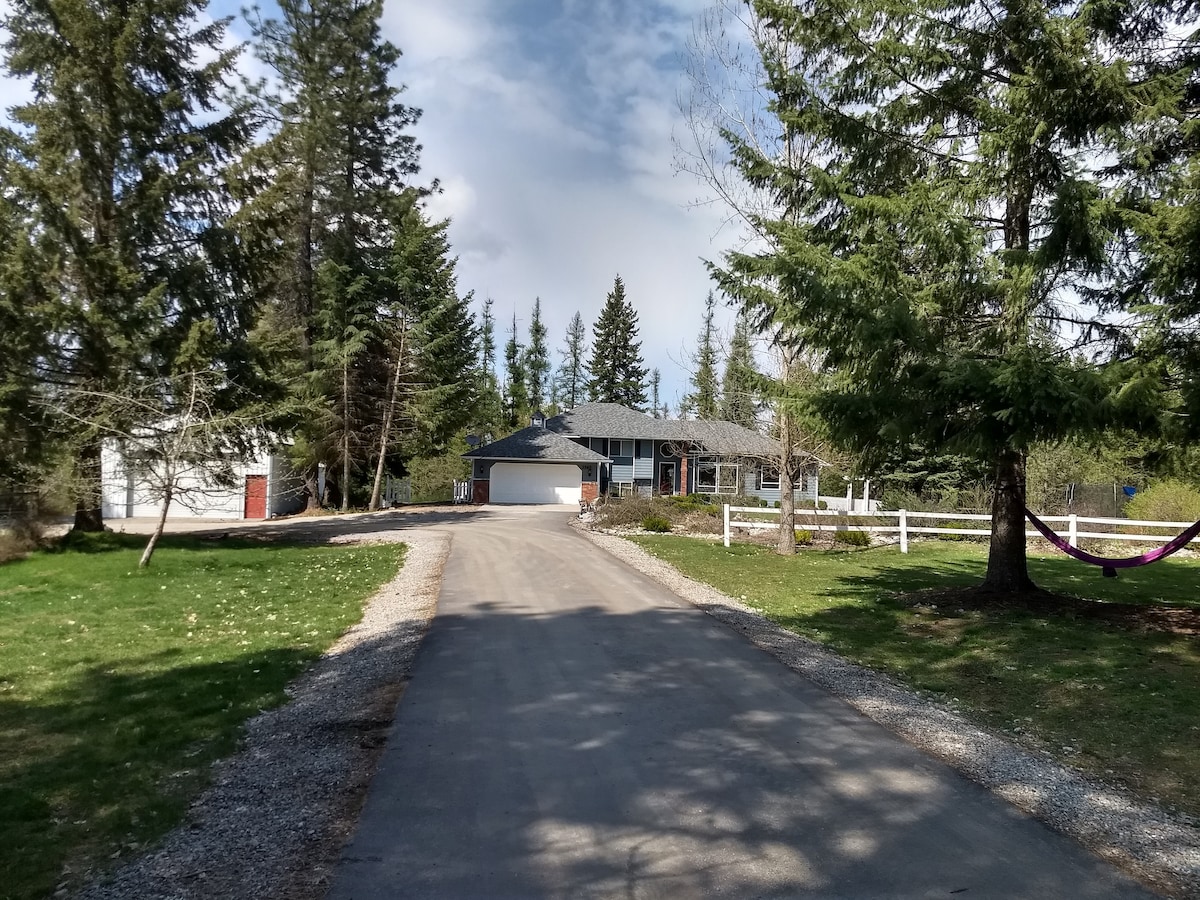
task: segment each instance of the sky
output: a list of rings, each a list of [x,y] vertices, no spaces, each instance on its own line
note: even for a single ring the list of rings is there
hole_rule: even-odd
[[[534,299],[539,298],[556,369],[568,322],[578,310],[590,331],[617,274],[637,312],[644,364],[662,371],[661,399],[674,411],[688,389],[689,359],[701,328],[705,296],[712,285],[702,260],[716,261],[735,240],[718,209],[693,205],[708,192],[691,174],[675,174],[672,134],[682,134],[678,97],[685,88],[684,49],[695,18],[712,0],[385,0],[382,31],[403,52],[394,80],[405,87],[401,100],[424,111],[413,132],[422,146],[420,182],[438,181],[442,190],[428,202],[435,218],[449,217],[460,291],[492,298],[501,349],[515,313],[521,342],[525,343]],[[0,106],[6,108],[27,96],[26,87],[0,78]],[[733,311],[719,301],[716,324],[725,334],[732,330]],[[236,15],[240,2],[212,0],[212,16]],[[261,64],[246,54],[240,67],[251,76],[263,74]],[[233,22],[231,41],[250,37],[245,22]],[[0,18],[7,10],[9,0],[0,0]]]
[[[644,361],[662,372],[662,399],[674,409],[688,388],[688,359],[701,327],[704,299],[712,285],[702,260],[717,260],[733,239],[716,210],[691,205],[706,192],[691,175],[674,173],[672,136],[681,125],[677,96],[685,86],[683,58],[693,19],[711,0],[386,0],[384,34],[403,51],[398,75],[407,86],[404,99],[424,112],[415,132],[423,147],[423,175],[438,178],[444,191],[430,203],[432,213],[451,218],[450,237],[459,258],[459,286],[492,298],[503,339],[515,314],[524,341],[535,296],[540,298],[556,366],[567,323],[578,310],[590,330],[618,273],[638,314]],[[717,324],[729,331],[733,312],[721,306]]]

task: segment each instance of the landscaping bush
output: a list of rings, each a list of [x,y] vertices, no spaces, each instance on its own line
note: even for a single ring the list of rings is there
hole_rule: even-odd
[[[671,522],[664,516],[657,514],[651,514],[643,518],[641,524],[643,530],[658,533],[666,533],[672,530]]]
[[[834,533],[834,542],[851,546],[862,547],[869,547],[871,544],[871,538],[869,533],[858,531],[838,531]]]
[[[811,531],[803,529],[795,529],[795,535],[796,543],[805,546],[813,544],[813,534]]]
[[[1194,486],[1178,480],[1164,480],[1155,484],[1134,496],[1125,507],[1125,515],[1131,519],[1189,522],[1200,520],[1200,492]]]

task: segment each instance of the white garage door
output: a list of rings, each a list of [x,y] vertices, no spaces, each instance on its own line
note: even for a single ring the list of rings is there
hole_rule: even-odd
[[[579,466],[570,464],[530,463],[501,463],[492,465],[489,500],[496,503],[559,504],[578,503],[581,497],[582,472]]]

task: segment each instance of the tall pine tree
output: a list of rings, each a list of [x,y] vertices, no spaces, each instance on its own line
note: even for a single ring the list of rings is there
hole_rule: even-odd
[[[523,348],[518,339],[519,334],[516,314],[514,312],[508,340],[505,346],[505,368],[504,401],[505,423],[509,429],[516,429],[528,424],[528,419],[531,412],[527,389],[527,380],[525,372]]]
[[[640,351],[641,344],[638,339],[637,312],[626,298],[623,280],[617,275],[593,330],[593,354],[588,369],[591,377],[588,383],[588,395],[592,402],[616,403],[634,409],[640,409],[646,404],[645,383],[647,369],[643,367]]]
[[[495,321],[492,311],[493,301],[489,296],[483,302],[480,320],[479,359],[477,368],[479,375],[479,399],[475,424],[481,435],[497,433],[503,421],[503,402],[500,391],[499,381],[496,375],[497,351],[495,332]]]
[[[365,471],[375,443],[361,438],[382,426],[377,417],[389,389],[380,360],[389,354],[380,311],[386,303],[388,258],[395,240],[394,227],[403,220],[409,181],[417,171],[419,148],[408,130],[420,113],[397,100],[402,89],[389,82],[400,52],[380,35],[381,0],[282,0],[279,19],[258,24],[258,53],[275,71],[280,90],[268,104],[278,127],[256,157],[270,181],[256,202],[262,218],[275,224],[283,251],[276,268],[278,286],[271,315],[293,334],[290,381],[298,462],[306,473],[310,506],[316,505],[316,471],[320,462],[329,465],[329,483],[337,487],[343,508],[348,508],[355,471]]]
[[[581,314],[577,311],[568,324],[557,377],[558,399],[565,409],[573,409],[585,400],[588,377],[587,362],[586,330]]]
[[[549,388],[550,372],[549,352],[546,344],[547,330],[541,316],[540,297],[535,299],[529,330],[529,342],[524,351],[524,366],[527,388],[528,401],[532,410],[540,410],[544,412]]]
[[[722,393],[720,409],[720,418],[754,430],[757,426],[759,404],[757,398],[759,376],[755,365],[749,323],[744,315],[739,315],[736,320],[733,335],[730,342],[722,383]]]
[[[229,226],[232,201],[223,172],[250,138],[246,110],[229,92],[238,50],[224,48],[225,22],[208,20],[201,0],[83,0],[67,4],[14,0],[4,21],[7,72],[31,82],[33,99],[10,110],[17,127],[2,131],[8,196],[28,211],[39,252],[25,260],[38,266],[38,291],[25,296],[48,305],[49,348],[43,360],[44,374],[61,404],[72,405],[74,396],[123,395],[180,367],[203,365],[223,372],[230,387],[250,377],[241,339],[253,322],[239,248]],[[104,527],[100,499],[100,443],[103,426],[71,429],[77,473],[76,528],[95,531]],[[95,421],[86,407],[77,416]]]
[[[711,290],[706,298],[704,318],[696,352],[693,356],[694,371],[691,378],[693,390],[684,401],[687,407],[698,419],[709,420],[718,418],[722,411],[720,392],[717,374],[717,352],[715,344],[714,319],[715,301],[714,295]],[[653,405],[657,408],[657,399]]]

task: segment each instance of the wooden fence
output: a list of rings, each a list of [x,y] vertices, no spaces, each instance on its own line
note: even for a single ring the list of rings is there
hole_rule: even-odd
[[[867,533],[898,534],[901,552],[907,554],[909,535],[949,535],[990,536],[990,514],[915,512],[906,510],[865,512],[805,509],[796,511],[796,529],[817,532],[857,531]],[[1067,525],[1065,530],[1056,528],[1076,547],[1080,539],[1092,538],[1150,543],[1164,543],[1194,523],[1069,516],[1043,516],[1041,520],[1053,527]],[[761,517],[766,516],[773,519],[779,515],[779,509],[756,507],[731,507],[727,503],[724,507],[724,546],[729,547],[732,529],[779,529],[778,521],[764,521]],[[1164,529],[1170,533],[1152,534],[1112,530],[1080,530],[1081,525],[1108,526],[1112,528]],[[938,527],[932,523],[940,520],[961,523],[979,522],[987,523],[987,527]],[[1045,540],[1038,531],[1026,530],[1026,537]],[[830,524],[806,521],[811,517],[833,519]],[[879,520],[896,520],[896,524],[878,524]],[[852,520],[872,520],[865,524],[853,524]],[[747,519],[750,514],[761,518]],[[1192,542],[1200,542],[1200,536]]]

